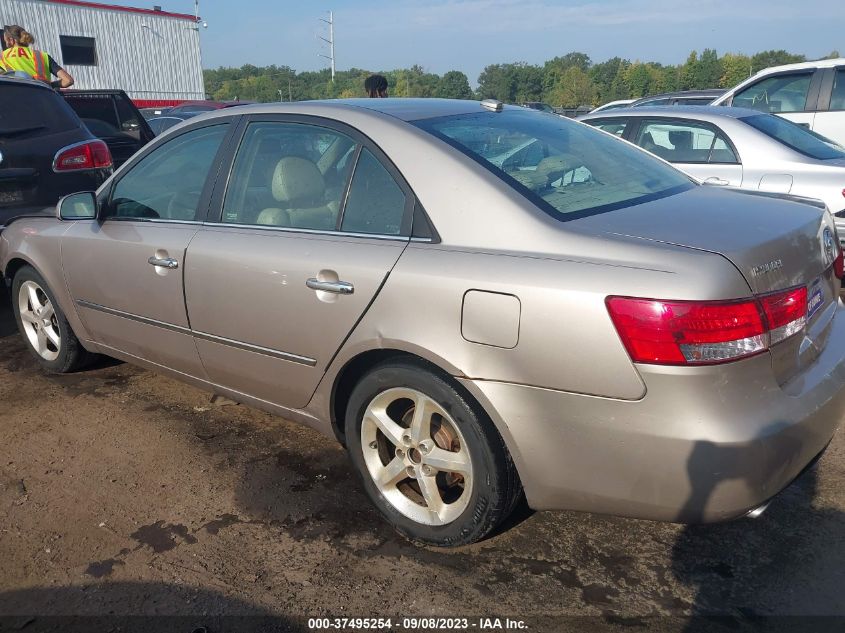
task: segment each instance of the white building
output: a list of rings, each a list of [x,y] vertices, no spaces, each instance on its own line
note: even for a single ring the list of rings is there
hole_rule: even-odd
[[[200,48],[199,21],[194,15],[167,12],[156,6],[148,9],[103,4],[79,0],[0,0],[0,26],[18,24],[35,37],[34,48],[47,52],[76,79],[74,88],[95,89],[124,89],[139,107],[172,105],[187,100],[205,99]]]

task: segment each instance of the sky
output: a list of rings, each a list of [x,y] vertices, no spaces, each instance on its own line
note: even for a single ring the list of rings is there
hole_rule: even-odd
[[[474,86],[482,69],[489,64],[523,61],[534,65],[571,51],[586,52],[595,63],[614,56],[670,64],[683,63],[691,50],[716,49],[720,55],[727,52],[752,54],[767,49],[783,49],[817,59],[836,49],[845,55],[845,0],[558,0],[329,0],[306,2],[290,0],[200,0],[200,14],[209,26],[201,32],[204,67],[282,64],[299,71],[316,70],[327,66],[328,47],[317,36],[328,37],[328,26],[319,19],[328,17],[328,9],[334,11],[336,68],[362,68],[375,71],[420,65],[429,71],[441,74],[452,69],[465,72]],[[194,13],[194,0],[151,0],[167,11]],[[107,0],[112,4],[142,4]]]

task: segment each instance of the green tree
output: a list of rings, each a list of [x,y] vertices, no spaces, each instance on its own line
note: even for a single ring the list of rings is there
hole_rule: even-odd
[[[516,94],[516,78],[510,64],[493,64],[484,68],[478,78],[478,83],[477,96],[481,99],[491,98],[506,102],[513,102]]]
[[[470,99],[474,96],[469,84],[467,76],[462,72],[453,70],[445,73],[439,80],[435,96],[443,98],[460,99]]]
[[[719,87],[726,88],[730,88],[736,85],[750,76],[751,72],[751,58],[746,55],[727,53],[721,58],[722,66],[722,75],[719,81]]]
[[[753,74],[764,69],[775,66],[802,62],[806,61],[806,57],[802,55],[791,54],[784,50],[772,50],[760,52],[751,57]]]
[[[597,93],[594,85],[588,74],[576,66],[571,66],[561,75],[557,83],[548,94],[547,100],[553,105],[565,108],[594,105]]]

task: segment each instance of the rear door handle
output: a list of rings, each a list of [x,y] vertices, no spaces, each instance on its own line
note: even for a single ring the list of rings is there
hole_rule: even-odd
[[[309,278],[306,282],[306,286],[311,289],[321,291],[344,295],[350,295],[354,293],[354,287],[351,283],[343,281],[322,281],[315,278]]]
[[[170,258],[158,258],[153,256],[148,259],[148,264],[158,267],[162,267],[168,269],[177,269],[179,265],[177,260]]]
[[[715,176],[709,177],[704,181],[706,184],[722,186],[726,186],[730,184],[729,181]]]

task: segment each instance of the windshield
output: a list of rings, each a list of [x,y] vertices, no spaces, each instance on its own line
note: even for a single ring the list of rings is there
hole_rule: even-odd
[[[837,159],[845,158],[845,149],[840,146],[833,141],[810,131],[803,127],[776,115],[762,114],[741,118],[742,121],[792,149],[804,155],[818,160]]]
[[[488,112],[420,120],[415,125],[440,138],[489,169],[548,213],[559,220],[569,220],[640,203],[681,192],[694,186],[688,177],[648,154],[589,126],[523,109],[508,109],[499,113]]]

